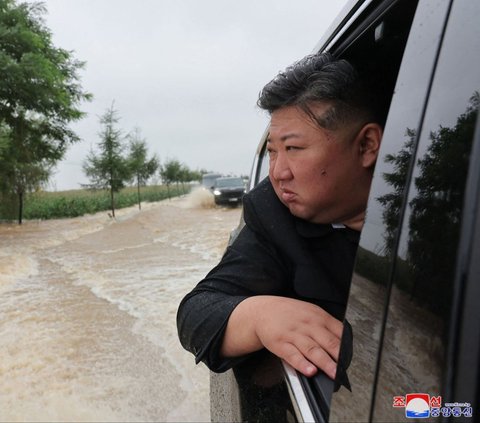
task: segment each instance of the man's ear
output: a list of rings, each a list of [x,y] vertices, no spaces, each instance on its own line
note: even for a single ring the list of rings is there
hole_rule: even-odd
[[[356,143],[360,150],[361,161],[364,168],[369,168],[374,166],[377,158],[380,146],[383,133],[383,129],[379,124],[375,123],[368,123],[362,127],[357,136],[357,143]]]

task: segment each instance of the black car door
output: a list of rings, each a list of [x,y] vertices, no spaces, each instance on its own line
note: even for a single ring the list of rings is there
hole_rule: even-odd
[[[478,183],[479,177],[478,114],[480,79],[480,33],[479,29],[480,7],[479,2],[463,0],[452,2],[419,2],[393,98],[369,203],[367,220],[362,235],[347,313],[354,332],[354,358],[349,372],[353,393],[343,390],[334,395],[330,415],[331,421],[400,421],[407,418],[446,417],[471,419],[474,404],[478,404],[479,315],[478,308],[478,245],[473,233],[478,230]]]

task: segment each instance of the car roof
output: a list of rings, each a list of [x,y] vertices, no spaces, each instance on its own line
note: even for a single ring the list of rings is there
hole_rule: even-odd
[[[325,32],[322,37],[316,45],[313,52],[317,52],[321,50],[328,50],[331,45],[340,37],[349,26],[349,21],[355,20],[358,15],[370,4],[374,1],[372,0],[349,0],[344,6]]]

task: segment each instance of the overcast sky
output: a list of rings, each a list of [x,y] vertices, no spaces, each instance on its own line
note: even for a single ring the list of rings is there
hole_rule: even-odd
[[[87,153],[99,140],[99,118],[113,103],[120,117],[119,126],[126,135],[137,126],[148,143],[150,154],[156,153],[161,161],[176,158],[192,169],[205,169],[228,174],[249,174],[256,146],[268,122],[268,116],[254,106],[261,88],[281,70],[310,52],[345,4],[347,0],[138,0],[46,0],[46,23],[52,32],[55,46],[74,51],[74,57],[87,63],[81,74],[83,88],[94,95],[93,101],[80,106],[88,115],[72,127],[83,141],[70,148],[64,161],[59,164],[50,189],[72,189],[87,181],[83,175],[82,164]]]

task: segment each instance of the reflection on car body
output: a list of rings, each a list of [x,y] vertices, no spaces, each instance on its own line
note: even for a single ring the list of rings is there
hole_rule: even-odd
[[[333,393],[333,383],[323,375],[310,379],[278,364],[278,360],[264,352],[225,375],[211,375],[212,420],[293,421],[406,421],[413,416],[430,417],[431,421],[479,421],[480,388],[480,126],[478,117],[480,82],[480,2],[476,0],[366,0],[349,3],[318,45],[317,51],[329,51],[337,57],[347,59],[369,80],[381,99],[379,106],[389,110],[352,278],[346,316],[353,330],[353,356],[348,375],[352,391],[342,388]],[[250,188],[267,176],[268,162],[265,146],[267,130],[258,147],[250,182]],[[221,403],[219,392],[228,393],[235,401]]]

